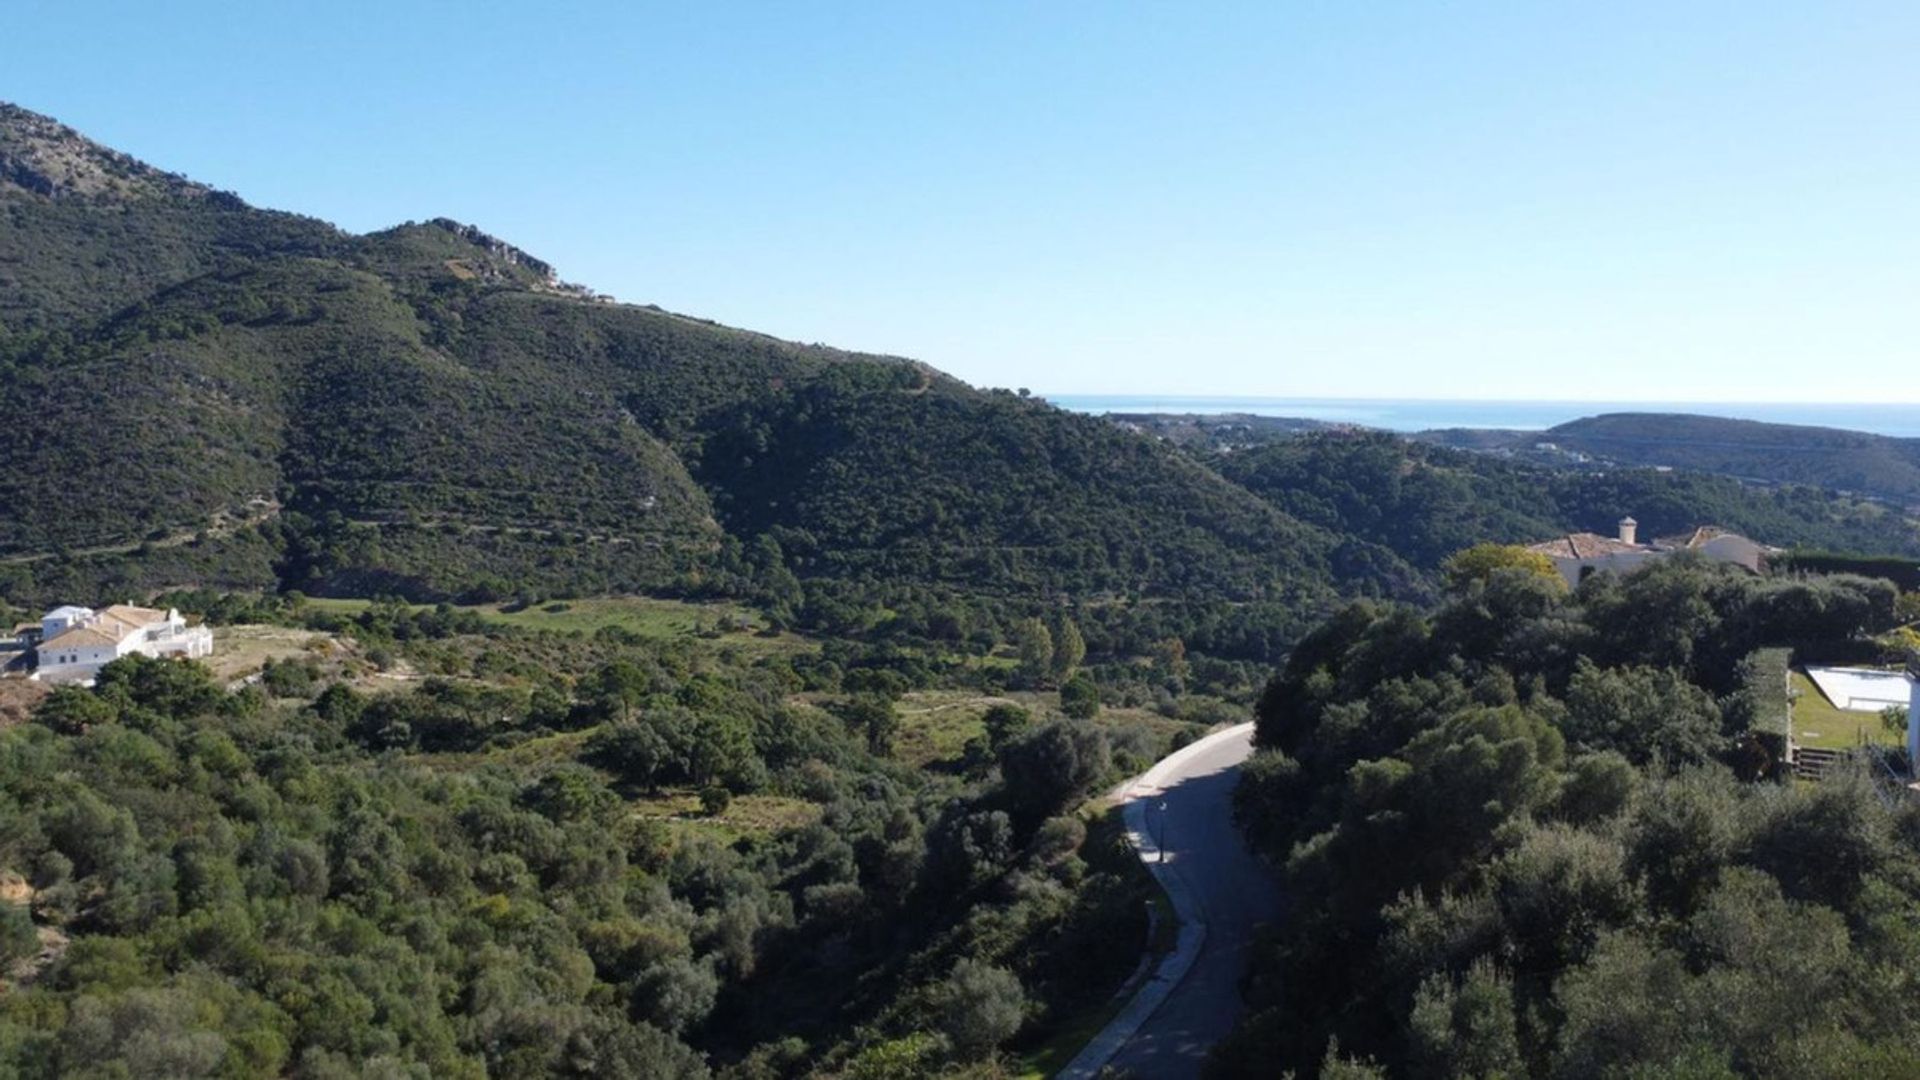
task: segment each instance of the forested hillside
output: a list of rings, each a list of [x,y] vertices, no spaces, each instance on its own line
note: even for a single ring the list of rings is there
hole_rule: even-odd
[[[1038,589],[1124,596],[1159,593],[1247,600],[1286,594],[1288,587],[1358,575],[1336,555],[1337,538],[1248,498],[1247,492],[1156,444],[1098,421],[1003,393],[982,396],[907,369],[842,368],[810,384],[753,401],[723,418],[704,443],[696,475],[713,490],[724,522],[747,534],[771,533],[800,567],[844,576],[942,581],[994,592]]]
[[[1727,527],[1774,546],[1861,552],[1920,554],[1920,524],[1887,506],[1832,495],[1813,487],[1791,486],[1761,489],[1713,475],[1640,469],[1576,472],[1518,463],[1382,434],[1337,433],[1300,436],[1209,458],[1218,471],[1301,521],[1387,547],[1420,571],[1431,573],[1452,553],[1479,542],[1526,542],[1576,530],[1611,535],[1620,517],[1634,516],[1643,538],[1680,534],[1707,523]]]
[[[469,227],[441,220],[359,237],[265,210],[114,154],[45,119],[14,108],[0,114],[0,211],[9,220],[0,289],[0,419],[17,452],[0,479],[0,591],[21,604],[190,584],[436,599],[638,591],[748,595],[789,613],[814,611],[787,583],[813,581],[827,604],[884,611],[905,587],[932,587],[1029,604],[1060,596],[1322,604],[1341,591],[1397,592],[1418,577],[1387,552],[1297,521],[1156,441],[1004,393],[982,392],[908,361],[801,346],[643,307],[606,303],[559,281],[545,263]]]
[[[0,101],[0,219],[7,224],[0,250],[0,328],[14,333],[57,330],[74,323],[105,317],[166,287],[221,268],[272,255],[318,255],[338,250],[347,238],[335,228],[311,219],[248,207],[237,197],[162,171],[80,137],[53,120]]]
[[[1614,414],[1575,421],[1552,429],[1546,436],[1570,448],[1585,450],[1625,464],[1656,464],[1780,482],[1811,484],[1830,489],[1864,493],[1912,503],[1920,500],[1920,440],[1893,438],[1843,430],[1696,416],[1653,414]]]
[[[25,606],[186,585],[439,600],[637,592],[745,597],[787,620],[842,631],[891,623],[920,637],[1012,622],[1066,596],[1107,605],[1088,623],[1121,648],[1181,633],[1233,655],[1269,657],[1340,594],[1423,597],[1446,553],[1482,540],[1529,540],[1634,514],[1651,534],[1717,522],[1773,544],[1880,553],[1914,553],[1914,530],[1897,515],[1796,489],[1763,494],[1699,476],[1559,475],[1372,438],[1314,435],[1196,462],[1169,443],[1003,392],[977,390],[911,361],[797,345],[645,307],[607,303],[560,281],[548,264],[475,229],[442,219],[354,237],[317,222],[270,211],[128,159],[44,118],[9,106],[0,116],[0,420],[17,451],[0,484],[0,596]]]
[[[1516,568],[1460,578],[1452,596],[1430,614],[1388,604],[1351,607],[1306,637],[1258,706],[1259,746],[1238,795],[1252,837],[1284,867],[1290,915],[1255,968],[1255,1012],[1218,1056],[1218,1075],[1465,1076],[1908,1076],[1920,1017],[1910,983],[1920,963],[1913,913],[1920,902],[1920,814],[1909,800],[1890,810],[1866,773],[1795,786],[1772,781],[1786,705],[1783,666],[1761,660],[1761,648],[1829,648],[1885,631],[1896,622],[1894,586],[1863,577],[1772,581],[1681,558],[1625,578],[1599,574],[1570,596],[1557,576]]]

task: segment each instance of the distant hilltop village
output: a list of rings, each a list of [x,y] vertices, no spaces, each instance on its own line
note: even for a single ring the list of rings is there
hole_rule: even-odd
[[[1756,573],[1764,571],[1768,557],[1779,551],[1717,526],[1700,526],[1688,534],[1658,539],[1645,545],[1637,541],[1638,522],[1629,515],[1618,522],[1616,536],[1611,538],[1588,532],[1577,532],[1529,546],[1527,550],[1547,556],[1571,586],[1597,571],[1629,572],[1651,561],[1685,551],[1692,551],[1712,560],[1736,564]]]
[[[176,609],[160,610],[119,603],[99,610],[73,605],[60,606],[46,613],[38,623],[22,623],[14,629],[15,648],[33,668],[31,678],[47,683],[90,684],[104,666],[127,655],[197,659],[212,655],[214,635],[207,626],[190,626]]]

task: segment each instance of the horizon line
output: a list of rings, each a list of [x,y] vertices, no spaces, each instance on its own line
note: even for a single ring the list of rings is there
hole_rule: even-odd
[[[1564,398],[1495,396],[1453,396],[1411,397],[1263,394],[1224,392],[1210,393],[1170,392],[1045,391],[1034,390],[1032,395],[1049,399],[1063,397],[1130,399],[1151,399],[1169,401],[1204,401],[1225,400],[1286,402],[1487,403],[1558,405],[1762,406],[1894,408],[1911,407],[1920,409],[1920,400],[1879,402],[1855,400],[1761,399]]]

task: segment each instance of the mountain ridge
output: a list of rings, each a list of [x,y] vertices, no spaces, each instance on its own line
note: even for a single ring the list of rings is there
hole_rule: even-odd
[[[1906,533],[1814,499],[1808,527],[1716,488],[1622,484],[1566,497],[1545,517],[1517,494],[1534,480],[1440,468],[1427,491],[1401,491],[1401,451],[1354,458],[1335,441],[1297,461],[1287,453],[1224,461],[1008,390],[979,389],[918,361],[802,344],[644,305],[617,303],[562,281],[553,265],[475,226],[439,217],[355,236],[313,219],[200,196],[58,197],[16,184],[0,191],[0,413],[24,465],[0,473],[0,597],[20,604],[190,586],[444,600],[639,592],[748,598],[783,618],[847,628],[892,624],[917,633],[961,635],[1064,604],[1104,606],[1133,648],[1197,623],[1140,601],[1248,608],[1205,633],[1261,657],[1342,595],[1428,596],[1445,545],[1516,536],[1628,498],[1644,501],[1637,514],[1682,518],[1704,496],[1730,508],[1728,524],[1771,524],[1796,537],[1908,547]],[[16,109],[0,119],[84,143],[77,133]]]
[[[1450,429],[1417,433],[1420,440],[1468,449],[1512,450],[1548,441],[1563,450],[1588,454],[1620,465],[1681,468],[1767,482],[1804,484],[1902,502],[1909,505],[1920,504],[1920,440],[1820,426],[1787,424],[1681,413],[1614,412],[1578,419],[1536,433],[1488,429]]]
[[[1033,603],[1060,596],[1279,599],[1312,607],[1349,588],[1372,592],[1419,586],[1391,554],[1302,523],[1155,441],[1009,393],[979,390],[919,362],[789,342],[564,286],[554,266],[477,227],[439,218],[355,236],[310,218],[165,188],[73,195],[17,183],[0,189],[0,219],[13,226],[0,256],[0,414],[35,467],[0,473],[0,558],[141,544],[102,567],[58,559],[4,566],[0,591],[23,601],[111,581],[118,590],[188,584],[456,598],[515,592],[754,590],[786,573],[840,582],[874,609],[897,589],[929,587]],[[168,177],[33,113],[0,112],[0,146],[65,146],[59,157],[112,162],[138,178]],[[244,517],[264,502],[284,510],[251,534],[147,551],[154,538]],[[742,555],[764,537],[774,548]]]
[[[239,203],[238,197],[178,174],[161,170],[90,139],[57,120],[10,103],[0,101],[0,185],[52,198],[77,198],[110,201],[144,197],[213,198]]]

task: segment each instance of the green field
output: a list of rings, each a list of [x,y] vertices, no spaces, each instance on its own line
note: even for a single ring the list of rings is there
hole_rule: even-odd
[[[956,763],[962,758],[966,742],[985,733],[982,718],[988,708],[997,703],[1012,703],[1032,708],[1033,702],[1018,700],[1022,695],[983,695],[967,690],[931,690],[908,693],[898,704],[900,727],[895,740],[894,756],[917,769],[936,763]]]
[[[764,835],[807,824],[820,816],[820,806],[805,800],[769,794],[749,794],[734,797],[726,809],[717,815],[709,815],[703,810],[697,790],[672,788],[634,798],[628,805],[636,816],[667,821],[676,827],[706,833],[728,844],[745,836]],[[599,727],[543,735],[511,746],[466,752],[413,754],[411,762],[432,769],[455,772],[501,766],[530,770],[579,759]]]
[[[821,806],[801,799],[765,794],[737,795],[720,815],[708,816],[702,808],[697,793],[689,791],[664,791],[636,801],[631,806],[637,816],[667,821],[675,827],[708,834],[723,843],[730,844],[745,836],[762,836],[798,827],[820,820]]]
[[[1901,745],[1902,737],[1885,729],[1877,713],[1842,710],[1834,707],[1805,674],[1797,670],[1792,673],[1792,726],[1794,738],[1799,745],[1825,749],[1847,749],[1870,742],[1893,746]]]
[[[967,741],[985,734],[983,716],[995,704],[1012,704],[1028,709],[1036,725],[1059,718],[1058,695],[1052,692],[1012,691],[1000,694],[984,694],[970,690],[928,690],[911,692],[903,696],[897,706],[900,725],[894,744],[894,757],[916,768],[956,765],[962,761]],[[1092,723],[1112,735],[1141,732],[1164,752],[1168,741],[1186,725],[1146,708],[1104,707]]]
[[[511,746],[459,752],[417,753],[411,756],[412,762],[431,768],[452,771],[474,770],[496,765],[508,765],[521,768],[553,765],[575,759],[598,728],[587,728],[577,731],[559,732],[530,738]]]
[[[630,596],[553,601],[512,610],[501,604],[456,606],[455,610],[474,613],[489,622],[531,630],[589,635],[606,627],[617,627],[640,635],[659,638],[710,637],[717,642],[774,651],[798,647],[804,640],[794,635],[760,636],[767,623],[748,607],[724,603],[697,603],[661,598]],[[370,607],[372,600],[311,598],[305,602],[311,609],[350,615]]]

